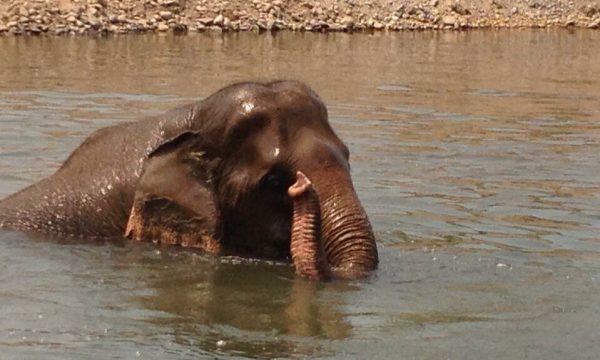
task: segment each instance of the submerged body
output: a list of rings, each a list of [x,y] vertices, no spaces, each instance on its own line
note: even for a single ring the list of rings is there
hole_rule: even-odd
[[[314,92],[304,84],[292,81],[280,81],[266,84],[242,83],[226,87],[202,101],[175,109],[161,116],[101,129],[90,136],[76,149],[54,175],[0,201],[0,228],[67,236],[94,237],[127,237],[138,240],[162,242],[200,248],[211,253],[274,258],[292,257],[298,273],[313,279],[322,279],[330,276],[361,277],[377,266],[377,249],[369,221],[354,191],[349,173],[348,150],[329,125],[325,106]]]

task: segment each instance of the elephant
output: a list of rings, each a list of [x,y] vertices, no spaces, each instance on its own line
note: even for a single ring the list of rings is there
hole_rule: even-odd
[[[163,115],[111,126],[95,131],[76,148],[54,174],[0,201],[0,228],[59,237],[106,238],[124,238],[197,248],[211,254],[286,260],[292,263],[297,274],[312,281],[336,278],[362,279],[378,267],[378,251],[371,224],[357,196],[351,179],[348,148],[330,126],[326,106],[313,89],[299,81],[281,80],[269,82],[246,82],[230,85],[200,101],[168,111]]]

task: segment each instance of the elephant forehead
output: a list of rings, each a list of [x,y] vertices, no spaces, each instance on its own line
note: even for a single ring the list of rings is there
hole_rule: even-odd
[[[287,149],[300,130],[311,131],[324,137],[329,137],[331,132],[327,124],[327,117],[319,102],[312,99],[307,98],[306,94],[285,90],[276,91],[262,88],[256,89],[241,88],[235,93],[234,102],[230,104],[231,117],[228,122],[228,127],[225,133],[225,137],[228,143],[234,145],[244,142],[259,152],[262,158],[269,158],[274,160],[280,157],[289,155]]]
[[[240,114],[245,115],[251,113],[256,107],[257,100],[255,91],[252,91],[248,89],[239,89],[235,94],[234,98],[237,105],[236,109]]]
[[[304,92],[285,90],[280,90],[258,87],[260,88],[241,88],[236,91],[234,96],[237,112],[244,115],[250,115],[255,112],[259,111],[263,111],[270,114],[291,112],[320,110],[322,103],[317,99]]]

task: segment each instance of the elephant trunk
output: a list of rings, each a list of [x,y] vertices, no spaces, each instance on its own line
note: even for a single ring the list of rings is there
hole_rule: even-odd
[[[327,260],[335,276],[345,278],[360,278],[365,276],[378,265],[378,254],[375,239],[371,225],[365,211],[360,203],[348,174],[341,172],[335,176],[331,176],[322,183],[315,184],[319,192],[320,202],[320,207],[322,211],[322,229],[323,245]]]
[[[290,249],[294,265],[298,274],[313,280],[321,280],[329,278],[333,272],[334,277],[349,278],[359,278],[365,276],[378,265],[378,255],[374,236],[369,220],[358,199],[348,175],[332,176],[317,185],[318,194],[309,179],[299,171],[296,183],[290,187],[288,193],[292,197],[294,206]]]
[[[293,215],[291,237],[290,251],[293,263],[297,273],[312,280],[325,280],[330,278],[330,271],[325,257],[321,239],[321,215],[318,197],[310,181],[302,172],[298,172],[297,177],[297,181],[288,189],[288,193],[293,200]]]

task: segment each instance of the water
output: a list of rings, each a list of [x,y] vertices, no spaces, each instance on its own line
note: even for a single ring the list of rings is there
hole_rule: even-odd
[[[534,359],[596,359],[599,351],[600,295],[600,66],[599,31],[529,31],[368,34],[195,35],[183,37],[136,35],[104,39],[0,37],[0,198],[52,173],[73,149],[94,129],[152,114],[201,98],[231,82],[252,79],[296,78],[308,82],[327,102],[334,127],[351,148],[354,183],[374,226],[380,249],[381,267],[368,281],[313,284],[297,279],[289,265],[208,256],[178,248],[120,242],[81,242],[29,239],[20,233],[0,232],[0,359],[154,359],[307,357],[311,358]]]

